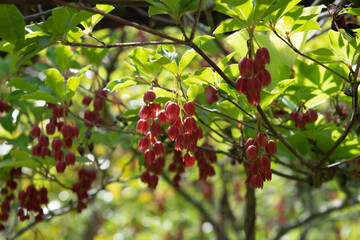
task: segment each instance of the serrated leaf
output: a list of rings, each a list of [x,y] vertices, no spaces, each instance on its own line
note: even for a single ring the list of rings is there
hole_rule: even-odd
[[[204,92],[204,88],[200,85],[193,85],[188,89],[187,93],[189,101],[193,101],[198,95]]]
[[[295,82],[295,79],[287,79],[289,80],[284,80],[280,81],[276,87],[272,90],[266,98],[261,104],[261,107],[264,109],[268,106],[279,96],[284,93],[287,88]]]
[[[183,55],[180,61],[179,66],[179,71],[181,74],[184,69],[192,60],[197,54],[197,52],[192,49],[187,51],[183,54]]]
[[[19,41],[20,41],[24,40],[25,32],[25,24],[23,16],[19,10],[17,9],[15,5],[7,4],[0,4],[0,37],[13,44],[15,44]]]
[[[134,78],[127,77],[123,77],[123,78],[115,80],[110,81],[108,85],[107,85],[105,89],[111,92],[131,86],[133,86],[137,84],[137,82],[132,79]]]
[[[26,81],[22,78],[16,77],[17,78],[12,78],[8,85],[10,87],[14,87],[18,89],[20,89],[26,92],[32,93],[36,91],[37,87]]]

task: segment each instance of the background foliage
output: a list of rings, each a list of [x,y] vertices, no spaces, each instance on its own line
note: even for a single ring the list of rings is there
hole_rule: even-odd
[[[358,225],[360,138],[358,95],[359,87],[360,48],[359,31],[354,29],[354,37],[343,29],[330,30],[334,13],[345,16],[346,22],[357,24],[360,6],[345,6],[345,1],[334,1],[345,8],[337,12],[328,2],[316,1],[311,5],[299,0],[234,0],[193,1],[149,0],[140,7],[130,1],[128,7],[119,2],[112,5],[72,3],[55,0],[50,4],[12,5],[0,0],[0,97],[11,107],[0,114],[0,169],[1,187],[4,188],[12,168],[22,167],[22,175],[14,178],[18,185],[14,192],[15,198],[2,237],[9,239],[51,239],[55,236],[60,239],[149,239],[227,239],[292,239],[359,239]],[[202,129],[204,138],[197,142],[199,148],[216,154],[215,175],[199,181],[198,163],[184,171],[178,188],[173,180],[174,174],[168,168],[174,158],[174,143],[168,139],[165,126],[160,138],[167,152],[164,168],[155,191],[151,190],[139,178],[144,170],[144,154],[138,150],[138,142],[142,135],[136,129],[144,93],[151,88],[156,94],[155,102],[163,105],[170,100],[195,102],[197,123]],[[53,113],[47,106],[49,102],[64,107],[68,114],[64,121],[79,128],[79,138],[74,138],[72,147],[63,151],[76,153],[76,165],[66,167],[65,173],[58,173],[53,153],[47,157],[34,156],[33,148],[38,141],[30,137],[31,128],[37,124],[44,131]],[[236,91],[235,82],[239,75],[238,60],[261,47],[268,48],[272,62],[265,68],[271,73],[271,85],[262,89],[260,105],[249,105],[245,95]],[[243,163],[247,162],[244,145],[247,138],[256,137],[259,130],[266,132],[277,143],[277,153],[271,158],[272,180],[264,184],[264,188],[254,190],[245,183],[248,174]],[[44,212],[43,222],[35,222],[32,214],[29,221],[20,222],[16,216],[18,192],[30,185],[47,188],[49,203],[41,206]],[[97,178],[89,191],[88,206],[80,214],[76,212],[77,198],[71,187],[78,181],[78,170],[84,167],[97,170]],[[93,100],[99,97],[99,88],[107,91],[106,97],[102,97],[103,109],[98,113],[101,120],[89,121],[84,116],[86,110],[94,110],[93,104],[88,107],[82,104],[83,96],[90,96]],[[305,129],[297,128],[289,115],[295,111],[301,112],[312,108],[319,114],[316,122],[307,124]],[[148,25],[130,22],[119,13],[134,11],[141,19],[145,18]],[[49,138],[61,137],[60,130]],[[209,86],[216,90],[212,96]]]

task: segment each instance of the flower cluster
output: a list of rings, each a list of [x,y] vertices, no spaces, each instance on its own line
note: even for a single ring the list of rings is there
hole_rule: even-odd
[[[271,84],[271,76],[269,72],[265,69],[265,65],[270,63],[270,56],[268,50],[265,48],[259,48],[255,55],[255,60],[245,57],[241,58],[238,64],[240,72],[240,75],[236,81],[236,88],[237,92],[241,93],[246,95],[248,102],[253,105],[258,105],[260,101],[261,97],[261,87],[265,87]]]
[[[316,121],[318,117],[317,113],[314,109],[310,109],[305,113],[299,113],[295,111],[293,111],[290,115],[290,120],[295,122],[295,127],[299,128],[303,130],[304,129],[306,124],[308,123],[312,123]]]
[[[96,175],[97,175],[95,170],[88,170],[84,168],[80,168],[78,172],[78,177],[79,181],[73,185],[72,190],[77,195],[78,201],[77,211],[80,212],[87,207],[86,203],[85,202],[88,198],[89,196],[87,192],[87,191],[91,189],[91,185],[96,179]]]
[[[245,146],[248,163],[244,163],[244,167],[248,170],[249,173],[246,182],[249,185],[254,188],[263,188],[263,182],[267,180],[267,181],[271,181],[272,175],[269,156],[276,153],[276,143],[272,140],[268,140],[267,135],[263,132],[258,132],[256,139],[250,138],[247,141]]]
[[[100,89],[95,92],[95,98],[93,102],[93,109],[92,111],[88,109],[84,113],[84,119],[89,121],[85,123],[86,128],[87,127],[92,128],[93,125],[89,123],[88,122],[99,124],[103,124],[103,120],[100,115],[101,110],[104,108],[104,101],[107,97],[107,91],[102,89]],[[92,100],[93,99],[89,96],[85,95],[82,100],[82,104],[86,106],[89,106]]]
[[[175,143],[174,150],[180,152],[180,156],[182,150],[186,150],[186,152],[182,159],[186,166],[190,167],[194,165],[195,159],[191,152],[196,152],[197,140],[203,137],[201,128],[196,124],[196,120],[192,117],[195,113],[195,106],[193,102],[187,102],[183,104],[183,111],[181,111],[180,107],[176,102],[169,101],[164,105],[164,109],[162,109],[160,104],[154,102],[156,96],[153,90],[148,90],[144,95],[144,102],[147,104],[141,108],[139,112],[140,119],[137,124],[136,129],[138,132],[146,134],[138,141],[138,146],[139,150],[144,151],[146,172],[142,174],[141,179],[143,182],[148,184],[149,188],[156,188],[158,181],[157,175],[162,174],[162,169],[165,165],[164,152],[164,146],[159,137],[162,132],[162,127],[166,124],[171,123],[167,129],[167,137]]]
[[[64,108],[48,102],[47,107],[52,110],[52,117],[48,120],[51,120],[46,125],[46,135],[41,131],[40,127],[36,125],[31,128],[30,135],[32,138],[37,139],[37,144],[33,146],[32,153],[35,156],[41,156],[43,159],[47,156],[51,156],[51,151],[49,147],[49,143],[50,141],[47,135],[51,135],[55,134],[56,130],[60,132],[62,136],[62,139],[58,138],[54,138],[51,143],[51,148],[54,152],[54,158],[56,161],[56,169],[58,173],[62,173],[65,171],[66,165],[75,165],[75,154],[69,151],[65,156],[65,163],[64,160],[64,153],[63,149],[70,149],[73,143],[73,139],[78,138],[79,134],[79,130],[76,125],[72,126],[69,124],[67,124],[61,119],[66,117],[67,113],[67,106]],[[71,100],[69,105],[71,105]]]
[[[18,198],[20,201],[20,208],[18,209],[17,216],[19,217],[20,221],[23,221],[29,219],[29,212],[33,211],[37,213],[35,217],[35,221],[37,222],[42,221],[43,213],[43,211],[41,207],[41,204],[48,204],[47,189],[44,187],[40,188],[42,189],[36,190],[36,189],[33,185],[29,185],[26,190],[19,191]]]
[[[15,177],[19,177],[21,174],[21,167],[18,168],[12,168],[9,176],[3,179],[2,178],[2,182],[6,184],[5,185],[1,190],[0,195],[1,202],[0,203],[0,222],[5,222],[7,221],[9,217],[10,207],[11,201],[15,200],[14,191],[17,187],[17,183],[14,179]],[[1,231],[5,230],[5,226],[1,223],[0,224],[0,231]]]

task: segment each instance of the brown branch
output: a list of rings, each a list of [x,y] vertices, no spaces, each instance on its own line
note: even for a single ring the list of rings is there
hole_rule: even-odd
[[[193,40],[195,33],[200,17],[201,10],[203,2],[203,0],[200,0],[198,6],[198,8],[196,14],[194,23],[192,29],[190,37],[190,40]]]
[[[255,189],[251,187],[247,184],[246,186],[245,205],[244,227],[245,235],[245,239],[248,240],[255,240],[255,230],[256,210],[256,202]]]
[[[228,77],[217,65],[204,51],[195,44],[192,42],[187,42],[183,43],[189,46],[195,50],[212,68],[230,85],[234,88],[235,88],[235,82]]]
[[[287,225],[280,228],[277,234],[274,238],[274,240],[278,240],[279,239],[288,232],[292,230],[308,223],[312,221],[325,216],[335,211],[341,210],[352,206],[360,203],[360,198],[359,196],[349,200],[343,200],[341,204],[334,206],[329,207],[323,210],[311,213],[306,213],[299,217],[299,219],[295,222]]]
[[[134,47],[138,46],[157,45],[175,45],[180,43],[172,42],[154,41],[151,42],[131,42],[125,43],[107,44],[103,45],[93,44],[80,43],[72,42],[67,42],[63,44],[65,45],[82,47],[95,48],[103,48],[101,49],[120,47]]]

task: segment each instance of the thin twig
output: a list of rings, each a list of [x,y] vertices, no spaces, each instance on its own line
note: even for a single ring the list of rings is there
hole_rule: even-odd
[[[95,122],[91,122],[83,118],[71,111],[67,111],[76,118],[90,125],[105,129],[106,130],[122,133],[128,134],[131,135],[143,135],[141,134],[136,132],[126,131],[121,130],[101,124],[99,124]]]
[[[348,125],[342,134],[331,147],[323,157],[317,165],[317,167],[321,167],[322,164],[328,160],[330,156],[333,152],[347,136],[350,132],[357,119],[355,115],[355,112],[353,112],[350,122],[349,121]]]
[[[254,129],[256,128],[242,121],[236,119],[223,113],[216,109],[210,109],[203,106],[202,105],[195,102],[196,103],[194,103],[197,107],[209,112],[220,115],[227,118],[239,123],[252,129]]]
[[[283,143],[295,156],[299,159],[301,163],[311,169],[315,168],[314,167],[308,163],[300,153],[285,139],[282,135],[277,132],[266,116],[266,115],[260,106],[259,104],[257,107],[257,109],[258,111],[264,121],[268,127],[269,131],[271,131],[275,137]]]
[[[251,118],[254,119],[256,118],[253,116],[240,106],[231,99],[220,93],[220,91],[218,92],[219,94],[219,96],[225,99],[231,103],[243,112]]]
[[[196,28],[197,30],[197,25],[199,21],[201,11],[203,0],[200,0],[198,6],[198,8],[196,14],[194,23],[192,29],[190,37],[190,40],[193,40],[195,34]]]
[[[276,30],[273,31],[276,36],[286,44],[295,52],[300,55],[314,62],[323,67],[329,71],[333,73],[338,76],[345,81],[351,84],[352,82],[348,79],[332,69],[328,67],[322,63],[315,59],[299,51],[297,48],[287,41],[282,37],[278,34]]]
[[[272,173],[274,173],[276,175],[280,176],[284,178],[291,179],[297,181],[304,182],[308,182],[308,180],[307,179],[294,176],[286,174],[282,172],[279,172],[273,169],[271,169]]]
[[[326,168],[332,168],[337,167],[344,164],[360,159],[360,155],[358,155],[352,158],[348,159],[346,159],[342,160],[335,163],[333,163],[327,166]]]
[[[297,221],[293,223],[287,225],[280,228],[277,234],[274,238],[274,240],[278,240],[279,239],[288,232],[294,229],[304,225],[312,221],[325,216],[335,211],[341,210],[352,206],[360,203],[360,197],[358,196],[350,200],[343,200],[341,203],[334,206],[327,207],[326,209],[311,213],[306,213],[299,217]]]

